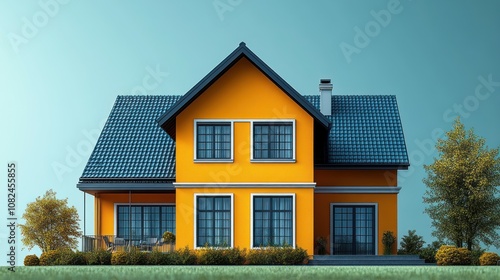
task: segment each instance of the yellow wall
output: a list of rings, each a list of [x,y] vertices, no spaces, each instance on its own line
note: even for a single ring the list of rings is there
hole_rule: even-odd
[[[105,194],[95,194],[94,209],[95,216],[94,223],[95,235],[115,235],[115,222],[114,203],[129,203],[129,193],[107,193]],[[142,194],[132,193],[131,198],[131,203],[175,203],[175,194],[158,193],[150,194]]]
[[[176,182],[215,182],[219,183],[234,182],[313,182],[313,118],[246,59],[244,57],[230,69],[177,116],[176,123]],[[250,142],[251,138],[249,121],[258,119],[296,119],[296,163],[250,163]],[[194,163],[194,119],[236,119],[240,121],[234,124],[234,163]]]
[[[182,248],[186,246],[193,249],[194,241],[194,195],[198,193],[206,194],[208,193],[233,194],[234,214],[234,246],[242,248],[250,248],[251,242],[250,237],[251,229],[251,224],[250,220],[251,214],[251,193],[257,194],[258,193],[275,194],[282,193],[295,193],[296,217],[296,244],[305,249],[311,256],[313,253],[313,230],[314,226],[312,216],[314,208],[314,196],[312,188],[220,188],[215,189],[197,188],[182,189],[178,188],[176,196],[176,232],[177,230],[176,245],[177,248]]]
[[[396,237],[397,235],[397,194],[315,194],[314,197],[315,202],[314,209],[314,229],[315,241],[320,237],[328,238],[327,252],[330,253],[330,242],[331,238],[330,227],[332,221],[330,216],[331,212],[330,203],[378,203],[378,214],[377,218],[378,222],[378,230],[377,234],[378,244],[378,253],[379,255],[383,254],[382,236],[384,231],[392,231]],[[392,253],[396,254],[397,248],[397,244],[394,244]]]
[[[397,186],[397,170],[314,170],[315,181],[318,186]]]

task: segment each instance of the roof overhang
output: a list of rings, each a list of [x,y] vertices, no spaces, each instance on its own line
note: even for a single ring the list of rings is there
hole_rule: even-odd
[[[316,164],[314,169],[323,170],[349,170],[347,169],[356,170],[384,170],[391,169],[404,170],[408,170],[410,163],[395,164],[391,164],[369,163],[361,163],[359,164]]]
[[[110,192],[172,192],[175,190],[173,182],[123,182],[111,181],[107,182],[103,181],[95,182],[84,182],[80,181],[77,185],[77,188],[81,191],[91,194],[101,193],[105,192],[109,193]]]
[[[243,41],[235,50],[218,65],[192,88],[176,103],[165,113],[161,117],[157,119],[158,124],[175,140],[175,134],[176,116],[180,113],[221,76],[243,57],[245,57],[291,98],[315,119],[315,122],[319,124],[327,130],[330,124],[329,120],[317,109],[275,72],[246,46]]]

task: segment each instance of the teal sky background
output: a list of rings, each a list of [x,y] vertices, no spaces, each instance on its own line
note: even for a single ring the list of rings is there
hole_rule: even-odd
[[[83,195],[76,186],[100,130],[109,113],[117,95],[144,94],[184,94],[242,42],[243,42],[301,94],[318,94],[319,78],[331,78],[334,85],[333,94],[391,94],[397,97],[408,150],[412,166],[409,170],[400,172],[399,217],[399,236],[414,228],[429,243],[433,241],[430,218],[423,212],[422,196],[425,190],[423,164],[430,164],[437,155],[434,149],[433,132],[450,130],[454,118],[460,114],[464,124],[486,139],[490,148],[500,146],[500,16],[500,1],[445,0],[286,1],[215,0],[199,1],[66,1],[48,0],[34,1],[0,0],[0,120],[2,131],[0,142],[0,202],[0,222],[7,222],[7,162],[18,162],[17,217],[21,217],[26,205],[51,188],[77,208],[83,220]],[[5,266],[8,229],[2,225],[0,229],[0,263]],[[87,234],[93,234],[93,198],[87,195]],[[144,87],[143,80],[152,72],[158,73],[153,86]],[[39,249],[18,251],[18,265],[29,252],[39,254]]]

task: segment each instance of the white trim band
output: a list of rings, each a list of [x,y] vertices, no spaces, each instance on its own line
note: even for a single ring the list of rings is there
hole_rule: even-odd
[[[315,188],[316,183],[261,183],[252,183],[248,182],[238,183],[211,183],[202,182],[198,183],[173,183],[174,188],[201,188],[205,187],[228,188],[259,188],[263,187],[284,188]]]
[[[350,187],[342,186],[337,187],[315,187],[315,193],[328,193],[351,194],[398,194],[402,187],[380,186],[368,186],[370,187],[362,186],[348,186]]]

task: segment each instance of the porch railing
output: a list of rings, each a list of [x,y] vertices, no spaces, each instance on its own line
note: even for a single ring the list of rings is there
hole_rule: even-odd
[[[149,252],[156,250],[163,252],[170,252],[175,250],[175,244],[165,243],[162,239],[152,238],[145,238],[145,240],[129,239],[117,237],[116,235],[86,235],[82,237],[82,251],[84,252],[100,250],[106,250],[114,252],[117,251],[124,251],[137,250]]]

